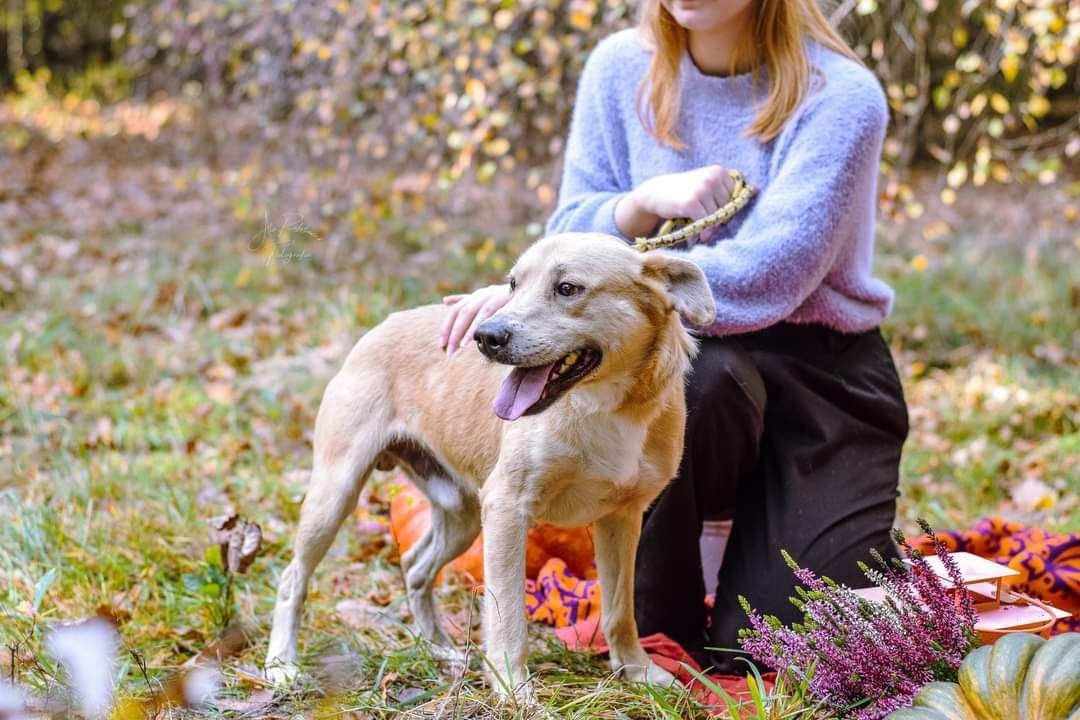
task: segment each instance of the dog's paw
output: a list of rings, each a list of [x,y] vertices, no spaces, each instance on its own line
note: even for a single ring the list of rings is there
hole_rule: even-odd
[[[264,672],[266,680],[272,684],[275,688],[282,689],[286,689],[292,687],[296,682],[300,674],[300,668],[296,663],[281,661],[274,661],[271,665],[269,662]]]
[[[465,653],[452,645],[446,645],[433,643],[429,646],[431,655],[438,660],[455,665],[465,665],[467,661],[467,657]]]
[[[492,677],[489,672],[488,682],[494,695],[500,702],[515,705],[521,708],[535,710],[540,705],[532,679],[527,676],[514,682],[504,676]]]
[[[679,684],[675,676],[649,659],[645,664],[626,664],[618,668],[623,678],[632,682],[641,682],[666,687]]]
[[[506,702],[516,705],[521,709],[534,710],[540,707],[540,703],[538,699],[534,685],[531,679],[527,679],[514,686],[511,693],[507,693],[501,689],[497,694]]]

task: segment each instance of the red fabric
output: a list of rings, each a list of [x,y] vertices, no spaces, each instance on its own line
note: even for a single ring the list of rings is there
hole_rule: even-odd
[[[680,663],[684,663],[700,673],[702,668],[678,643],[660,632],[641,638],[641,643],[651,659],[659,666],[672,673],[681,682],[688,687],[699,702],[715,708],[717,712],[726,711],[726,704]],[[555,629],[556,635],[570,650],[586,650],[602,654],[608,653],[607,643],[599,626],[599,618],[595,616],[572,625]],[[750,697],[745,677],[732,675],[708,674],[709,679],[739,701],[748,701]],[[775,680],[775,673],[768,673],[763,676],[766,684],[766,691],[771,691]]]

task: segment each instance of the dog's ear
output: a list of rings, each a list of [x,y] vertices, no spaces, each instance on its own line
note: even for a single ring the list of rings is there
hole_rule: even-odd
[[[665,287],[677,312],[695,324],[703,326],[711,324],[716,319],[716,307],[712,293],[705,276],[701,269],[691,261],[668,254],[648,252],[644,256],[642,270],[643,274],[658,279]]]

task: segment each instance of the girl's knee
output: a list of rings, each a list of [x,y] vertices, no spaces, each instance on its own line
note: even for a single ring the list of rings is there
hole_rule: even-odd
[[[687,384],[687,410],[692,413],[699,408],[720,408],[743,409],[753,412],[759,417],[763,416],[766,400],[766,391],[764,382],[749,353],[735,341],[719,338],[703,338]]]

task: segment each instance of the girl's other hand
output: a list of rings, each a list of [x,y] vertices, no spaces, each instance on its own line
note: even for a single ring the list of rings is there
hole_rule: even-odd
[[[642,183],[617,204],[615,215],[615,220],[621,231],[629,237],[645,235],[662,219],[688,218],[694,222],[711,214],[728,202],[734,190],[734,182],[727,170],[719,165],[710,165],[690,171],[656,176]]]
[[[504,306],[510,299],[509,283],[485,287],[468,294],[458,294],[445,296],[442,302],[451,307],[443,321],[440,332],[440,345],[450,355],[457,351],[465,338],[471,338],[477,326]]]

